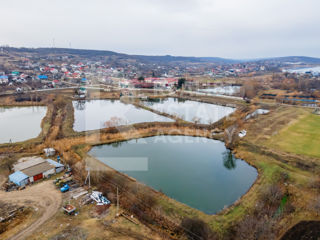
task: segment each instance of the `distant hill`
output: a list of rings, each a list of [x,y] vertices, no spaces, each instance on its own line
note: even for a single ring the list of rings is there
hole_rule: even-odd
[[[76,55],[89,58],[93,57],[114,56],[121,59],[134,59],[143,62],[163,63],[180,62],[184,62],[203,63],[207,62],[208,63],[225,64],[237,62],[237,61],[229,59],[220,58],[214,57],[193,57],[173,56],[169,55],[161,56],[135,55],[132,55],[103,50],[94,50],[80,49],[58,48],[19,48],[5,47],[4,49],[9,52],[30,53],[40,55],[63,54]]]
[[[81,57],[91,58],[98,57],[108,57],[113,56],[119,59],[131,59],[143,62],[160,63],[184,62],[199,63],[229,64],[239,63],[262,62],[276,62],[281,64],[290,63],[319,64],[320,64],[320,58],[316,58],[303,56],[290,56],[284,57],[266,58],[245,60],[245,59],[240,60],[230,59],[215,57],[195,57],[173,56],[169,55],[161,56],[136,55],[132,55],[103,50],[74,49],[66,48],[20,48],[4,47],[5,51],[12,52],[31,53],[40,55],[63,54],[73,55],[77,55]]]

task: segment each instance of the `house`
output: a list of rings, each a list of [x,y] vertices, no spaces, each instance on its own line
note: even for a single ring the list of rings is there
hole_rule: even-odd
[[[4,75],[1,75],[0,78],[0,84],[8,84],[9,80],[8,82],[8,76]]]
[[[45,75],[38,75],[38,79],[41,80],[48,80],[48,77]]]

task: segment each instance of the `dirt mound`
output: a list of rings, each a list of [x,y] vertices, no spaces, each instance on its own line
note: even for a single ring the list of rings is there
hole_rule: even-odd
[[[298,239],[303,240],[316,240],[320,239],[320,221],[301,221],[285,233],[285,235],[280,239],[283,240],[294,240]]]

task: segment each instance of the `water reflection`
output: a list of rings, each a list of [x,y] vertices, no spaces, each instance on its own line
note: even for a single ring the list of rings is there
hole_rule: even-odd
[[[87,101],[83,100],[79,100],[77,101],[76,101],[74,105],[75,109],[80,111],[85,110],[85,102]]]
[[[223,155],[223,164],[227,169],[231,170],[236,168],[236,160],[237,160],[234,156],[230,150],[226,150],[222,155]]]
[[[73,101],[74,111],[74,124],[73,129],[80,132],[83,131],[94,130],[109,127],[116,127],[121,125],[125,125],[146,122],[173,122],[174,120],[137,107],[131,104],[125,104],[117,100],[96,100],[88,101],[82,100],[80,101]]]
[[[110,144],[112,147],[117,148],[121,146],[121,144],[122,146],[124,142],[122,141],[118,141],[120,142],[115,142]]]
[[[194,101],[187,100],[176,98],[167,98],[165,99],[161,99],[160,102],[145,102],[144,104],[149,107],[158,111],[170,114],[190,122],[195,122],[205,124],[209,124],[213,123],[234,112],[234,108],[217,105]]]

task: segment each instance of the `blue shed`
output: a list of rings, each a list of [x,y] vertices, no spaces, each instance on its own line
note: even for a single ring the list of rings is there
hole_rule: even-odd
[[[14,173],[10,175],[9,174],[9,178],[10,182],[12,182],[19,186],[24,186],[29,183],[29,177],[27,175],[20,171],[18,171]]]

